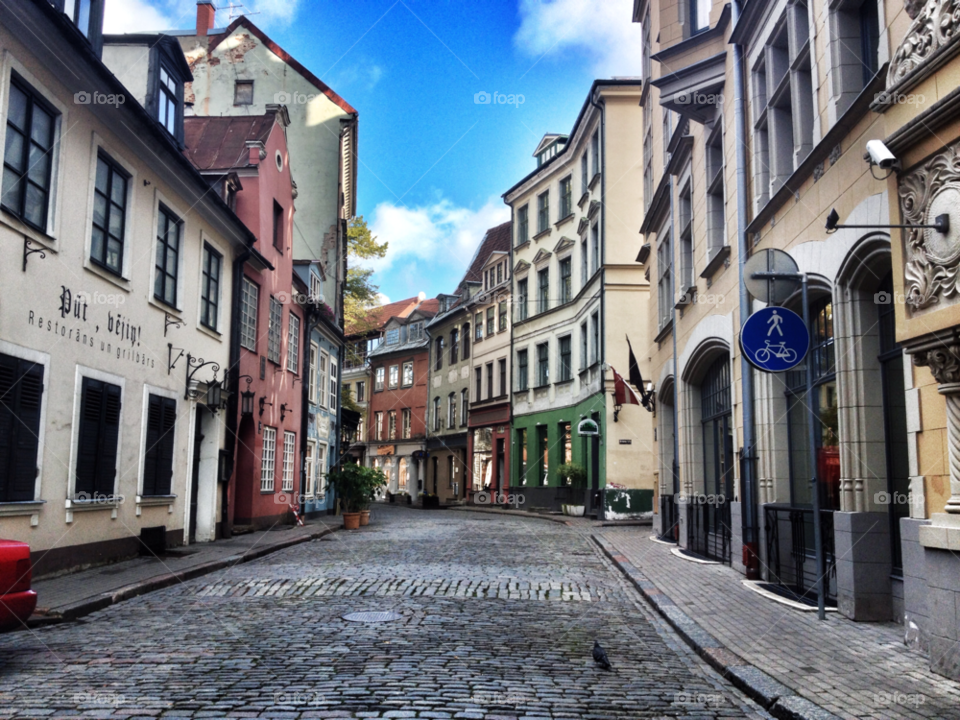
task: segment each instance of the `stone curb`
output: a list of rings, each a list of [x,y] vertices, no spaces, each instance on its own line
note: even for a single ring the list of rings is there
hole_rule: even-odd
[[[474,506],[450,506],[446,509],[455,511],[505,515],[509,516],[539,519],[545,520],[566,525],[571,525],[566,520],[556,516],[544,515],[522,511],[503,510],[492,508],[482,508]]]
[[[664,593],[629,561],[610,541],[595,534],[591,538],[624,575],[694,651],[716,670],[763,707],[775,717],[784,720],[840,720],[840,718],[818,705],[798,695],[791,689],[728,649],[675,604],[671,598]]]
[[[27,624],[31,628],[74,620],[123,601],[164,588],[229,567],[249,562],[292,546],[319,539],[340,529],[339,526],[315,531],[310,533],[267,545],[252,548],[248,551],[199,564],[177,572],[162,574],[75,602],[49,609],[47,615],[30,617]]]

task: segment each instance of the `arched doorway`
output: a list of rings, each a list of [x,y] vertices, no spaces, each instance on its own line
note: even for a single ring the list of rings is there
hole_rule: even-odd
[[[733,437],[731,372],[729,356],[723,355],[714,360],[704,374],[699,386],[703,461],[703,492],[691,495],[692,521],[688,527],[689,537],[688,547],[695,553],[730,564],[731,560],[731,504],[734,494],[733,486],[735,457]]]

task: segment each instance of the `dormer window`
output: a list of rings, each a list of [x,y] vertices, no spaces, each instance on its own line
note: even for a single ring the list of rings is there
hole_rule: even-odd
[[[161,64],[159,76],[158,99],[158,118],[160,122],[169,133],[175,137],[177,136],[179,106],[178,97],[178,84],[166,67]]]
[[[413,323],[409,326],[409,340],[413,341],[421,339],[423,334],[423,322],[417,322]]]
[[[54,0],[54,6],[59,5],[67,16],[90,42],[99,55],[102,35],[103,8],[104,0]]]
[[[386,331],[385,343],[388,345],[393,345],[398,344],[400,337],[400,332],[399,328],[393,328]]]

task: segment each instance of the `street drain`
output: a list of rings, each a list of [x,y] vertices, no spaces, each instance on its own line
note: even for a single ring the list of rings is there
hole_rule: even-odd
[[[348,621],[355,622],[364,622],[368,623],[385,622],[401,619],[402,615],[392,612],[357,612],[344,615],[342,618]]]

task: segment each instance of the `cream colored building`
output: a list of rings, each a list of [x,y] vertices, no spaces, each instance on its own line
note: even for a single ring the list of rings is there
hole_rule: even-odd
[[[0,104],[7,119],[0,229],[9,258],[0,271],[0,396],[0,537],[28,542],[35,555],[35,573],[44,574],[136,554],[141,540],[153,547],[214,539],[220,506],[223,425],[220,405],[208,407],[208,389],[223,378],[228,363],[234,258],[253,242],[253,236],[181,154],[182,105],[176,103],[190,72],[175,40],[154,35],[139,52],[140,83],[125,88],[99,59],[100,28],[90,26],[83,37],[69,18],[46,3],[27,2],[0,7]],[[162,89],[158,82],[161,67],[168,81]],[[48,39],[43,43],[24,43],[35,36]],[[173,113],[161,121],[160,107]]]
[[[627,336],[640,346],[648,336],[650,284],[635,261],[642,242],[636,232],[642,220],[642,138],[641,83],[637,80],[599,80],[594,82],[570,135],[546,135],[535,152],[538,167],[504,194],[513,216],[513,375],[512,466],[510,487],[524,494],[528,507],[557,507],[562,503],[582,505],[584,493],[576,492],[555,471],[560,463],[574,461],[588,470],[587,506],[593,511],[601,496],[608,516],[650,514],[654,477],[651,415],[638,405],[613,406],[613,367],[626,377],[628,366]],[[641,359],[641,368],[646,374],[649,364]]]

